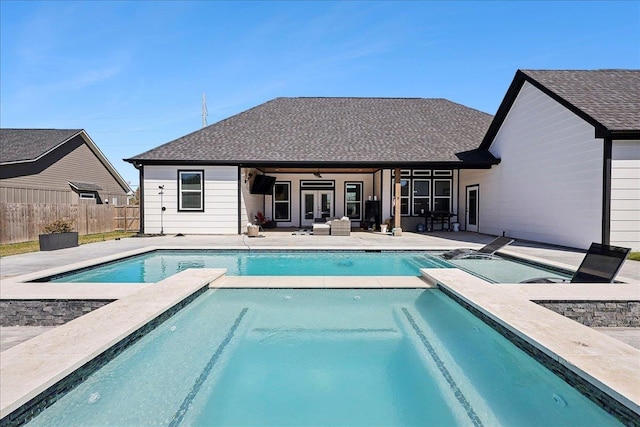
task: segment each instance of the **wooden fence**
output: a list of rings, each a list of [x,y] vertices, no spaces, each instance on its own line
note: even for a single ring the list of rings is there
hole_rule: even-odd
[[[73,222],[73,229],[83,235],[110,232],[117,230],[130,231],[139,231],[139,206],[121,206],[86,204],[71,205],[63,204],[39,204],[1,203],[0,208],[0,244],[7,244],[39,240],[38,236],[45,225],[59,219],[67,220]]]

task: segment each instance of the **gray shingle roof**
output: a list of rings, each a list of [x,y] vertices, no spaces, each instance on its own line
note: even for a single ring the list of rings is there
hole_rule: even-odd
[[[18,162],[34,160],[82,131],[81,129],[14,129],[6,128],[0,130],[0,163]]]
[[[524,74],[571,104],[604,126],[610,131],[640,130],[640,70],[613,70],[521,70]]]
[[[321,163],[428,162],[460,162],[455,153],[477,148],[492,119],[491,115],[442,99],[370,98],[277,98],[129,159],[132,163],[153,161],[203,161],[235,163],[268,162],[294,163],[317,162]]]
[[[69,184],[78,190],[83,191],[98,191],[103,189],[95,183],[88,183],[72,181],[69,181]]]

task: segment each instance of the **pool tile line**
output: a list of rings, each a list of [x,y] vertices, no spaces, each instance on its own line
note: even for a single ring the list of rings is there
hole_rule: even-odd
[[[227,334],[207,363],[195,382],[192,388],[183,401],[181,405],[174,415],[168,427],[178,427],[183,420],[193,401],[209,376],[213,368],[225,349],[234,337],[235,333],[247,312],[249,308],[245,307],[240,312]]]
[[[477,427],[482,427],[483,423],[453,378],[451,374],[438,354],[406,308],[402,307],[401,309],[415,332],[432,358],[443,377],[449,385],[455,397],[462,406],[473,425]]]

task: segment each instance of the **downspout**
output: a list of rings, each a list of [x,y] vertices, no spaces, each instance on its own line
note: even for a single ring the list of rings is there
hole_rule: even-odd
[[[457,221],[456,222],[460,224],[461,220],[460,215],[460,169],[457,169],[457,179],[456,200],[456,217]]]
[[[139,170],[139,212],[139,235],[144,235],[145,232],[144,227],[144,199],[145,201],[144,192],[144,167],[141,163],[138,168]]]
[[[237,207],[237,229],[238,235],[242,234],[242,190],[241,166],[237,166],[237,194],[238,198]]]
[[[612,139],[610,136],[604,138],[603,168],[602,197],[602,221],[601,228],[602,230],[601,243],[608,245],[610,244],[610,233],[611,211],[611,179],[612,171],[611,173],[612,163]]]

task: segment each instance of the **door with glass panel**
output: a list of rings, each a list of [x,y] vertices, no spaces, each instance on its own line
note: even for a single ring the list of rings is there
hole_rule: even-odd
[[[333,191],[319,190],[304,190],[301,194],[301,226],[311,226],[316,218],[320,218],[329,219],[333,217]]]
[[[466,229],[467,231],[478,232],[479,194],[479,186],[475,185],[466,188],[466,204],[465,211]]]

